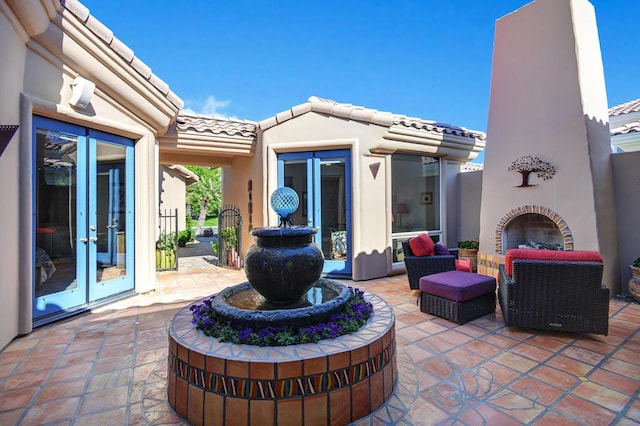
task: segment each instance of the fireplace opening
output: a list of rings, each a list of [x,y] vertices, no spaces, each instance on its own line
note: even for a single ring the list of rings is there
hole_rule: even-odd
[[[543,215],[534,213],[526,213],[513,218],[503,229],[502,242],[503,255],[510,248],[520,248],[541,249],[560,250],[564,250],[564,238],[559,228],[554,221]]]

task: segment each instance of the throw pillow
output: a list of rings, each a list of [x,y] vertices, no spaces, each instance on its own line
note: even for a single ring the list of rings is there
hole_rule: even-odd
[[[451,254],[447,247],[442,243],[439,242],[435,244],[434,249],[435,255],[449,255]]]
[[[415,256],[431,256],[435,254],[434,247],[435,245],[432,239],[425,232],[409,240],[409,245],[411,249]]]

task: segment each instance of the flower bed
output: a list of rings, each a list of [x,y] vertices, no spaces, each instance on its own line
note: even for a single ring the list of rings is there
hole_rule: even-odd
[[[206,299],[201,303],[191,305],[190,309],[193,314],[192,323],[206,335],[214,337],[223,342],[261,346],[285,346],[316,342],[326,339],[333,339],[339,336],[356,332],[367,322],[373,311],[373,306],[364,299],[364,292],[356,288],[349,287],[350,297],[342,312],[332,315],[329,321],[298,328],[294,325],[283,327],[267,327],[259,329],[241,327],[231,324],[228,320],[218,317],[211,307],[216,295]]]

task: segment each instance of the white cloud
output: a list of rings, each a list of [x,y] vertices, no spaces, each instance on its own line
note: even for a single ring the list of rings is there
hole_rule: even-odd
[[[199,114],[222,118],[235,118],[222,111],[231,104],[231,100],[218,100],[215,96],[211,95],[206,98],[204,102],[200,101],[185,101],[185,108],[183,108],[183,112],[189,114]]]

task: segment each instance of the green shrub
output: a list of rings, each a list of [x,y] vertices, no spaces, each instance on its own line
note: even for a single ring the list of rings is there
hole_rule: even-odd
[[[185,247],[187,243],[194,240],[195,238],[195,232],[190,228],[179,232],[178,237],[178,246],[181,247]]]
[[[639,268],[640,268],[640,257],[637,258],[633,261],[632,266]]]
[[[479,245],[478,241],[472,240],[466,240],[464,241],[459,241],[457,244],[458,248],[465,249],[476,249],[476,251],[479,247]]]

